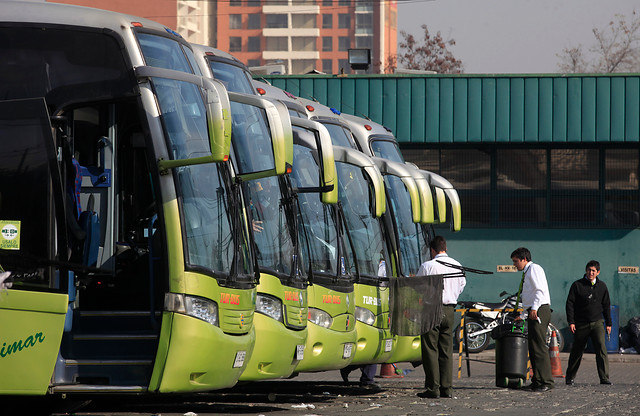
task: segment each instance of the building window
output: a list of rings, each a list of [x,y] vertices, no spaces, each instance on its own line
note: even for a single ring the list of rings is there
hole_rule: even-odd
[[[247,47],[247,51],[252,52],[256,52],[261,51],[261,37],[257,36],[251,36],[253,37],[248,37]]]
[[[350,47],[350,42],[351,38],[349,37],[339,37],[338,40],[338,50],[341,51],[348,51],[348,50]]]
[[[339,3],[338,1],[339,6],[351,6],[351,0],[339,0]]]
[[[355,39],[355,47],[358,48],[364,48],[373,49],[373,37],[371,36],[356,36]]]
[[[270,5],[288,5],[288,0],[265,0],[265,4]]]
[[[247,28],[250,29],[260,29],[261,27],[261,15],[259,14],[250,14],[248,15],[248,19]]]
[[[233,7],[241,7],[242,5],[242,1],[240,0],[229,0],[229,5]]]
[[[373,35],[373,14],[355,14],[355,33],[365,35]]]
[[[254,67],[261,66],[261,60],[259,59],[249,59],[247,62],[247,66],[250,67]]]
[[[327,52],[333,51],[333,46],[332,41],[333,43],[333,37],[327,36],[326,37],[322,37],[322,51]]]
[[[351,16],[348,14],[339,14],[338,17],[338,28],[345,29],[349,29],[351,25]]]
[[[325,6],[332,6],[333,4],[333,0],[322,0],[322,5]]]
[[[288,28],[288,18],[286,14],[266,14],[266,28]]]
[[[292,14],[292,28],[317,28],[317,20],[316,15],[312,14]]]
[[[242,49],[242,38],[240,37],[229,37],[229,52],[240,52]]]
[[[270,51],[288,51],[288,37],[266,37],[266,45],[265,50]]]
[[[333,27],[333,15],[331,14],[323,14],[322,17],[322,28],[327,29],[329,29]]]
[[[316,37],[292,37],[292,51],[317,51],[316,42]]]
[[[229,29],[242,29],[242,15],[240,14],[233,14],[229,15]]]
[[[322,62],[322,72],[326,73],[327,74],[332,74],[333,72],[333,60],[331,59],[323,59]]]
[[[464,227],[553,228],[637,228],[640,224],[640,204],[638,179],[640,162],[640,151],[636,148],[574,148],[519,148],[515,149],[497,148],[469,149],[402,149],[406,160],[415,163],[423,169],[432,171],[446,177],[458,191],[464,211]]]
[[[259,0],[247,0],[247,6],[250,7],[260,7],[261,5],[261,1]]]

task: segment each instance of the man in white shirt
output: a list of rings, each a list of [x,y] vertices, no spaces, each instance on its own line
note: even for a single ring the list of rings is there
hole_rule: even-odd
[[[522,276],[520,293],[523,308],[528,311],[528,342],[529,356],[533,372],[531,387],[533,392],[543,392],[552,389],[554,385],[549,354],[546,339],[547,329],[551,318],[550,297],[546,276],[542,267],[532,262],[530,252],[527,248],[521,247],[512,252],[511,259],[518,271],[523,271]]]
[[[421,336],[422,361],[425,374],[425,385],[426,391],[418,394],[418,396],[428,398],[452,398],[452,363],[454,310],[457,303],[458,297],[465,287],[466,279],[462,277],[444,278],[442,300],[443,304],[442,311],[443,315],[439,324],[434,328]],[[445,266],[437,261],[438,260],[455,265],[460,265],[460,263],[447,255],[446,240],[441,236],[436,236],[430,243],[431,260],[423,263],[418,271],[416,276],[423,276],[460,273],[460,270]]]

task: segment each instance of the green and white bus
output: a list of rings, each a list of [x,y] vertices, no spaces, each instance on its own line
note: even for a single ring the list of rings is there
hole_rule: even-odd
[[[260,276],[257,294],[255,322],[257,345],[241,378],[242,382],[289,377],[304,356],[307,333],[308,298],[307,293],[308,280],[307,276],[308,264],[300,245],[297,201],[289,177],[293,162],[293,137],[290,117],[284,104],[254,95],[251,99],[276,107],[281,121],[268,118],[268,113],[252,110],[244,104],[250,103],[246,95],[240,100],[240,94],[255,94],[248,69],[244,65],[227,53],[208,47],[198,46],[198,59],[204,72],[223,83],[228,88],[231,101],[232,133],[232,161],[245,192],[244,208],[251,221]],[[256,139],[257,131],[261,125],[272,127],[278,121],[288,140],[278,147],[284,147],[286,156],[283,167],[275,172],[279,177],[263,175],[259,173],[264,153]],[[243,174],[244,166],[252,166],[248,175]],[[278,160],[275,165],[279,167],[283,164]]]
[[[420,170],[414,165],[406,164],[398,147],[395,138],[389,130],[377,123],[345,113],[342,117],[346,120],[361,151],[379,161],[386,160],[388,165],[405,166],[417,185],[421,199],[420,218],[415,218],[415,212],[412,223],[408,218],[400,219],[403,215],[408,217],[408,210],[402,207],[402,200],[408,200],[405,187],[400,186],[393,176],[385,174],[385,181],[388,191],[392,195],[389,199],[397,221],[388,223],[388,227],[395,227],[394,240],[398,257],[397,276],[408,277],[414,276],[423,262],[430,259],[428,244],[433,236],[433,228],[430,224],[445,223],[447,215],[447,206],[451,206],[451,227],[455,232],[461,229],[461,211],[459,199],[456,191],[447,180],[431,172]],[[420,361],[421,357],[420,336],[397,336],[394,341],[394,351],[389,361],[390,363],[407,361],[412,362]]]
[[[299,201],[301,238],[308,243],[302,247],[307,250],[305,257],[310,261],[308,296],[309,300],[308,333],[304,358],[296,368],[296,372],[326,371],[346,367],[353,360],[356,338],[354,279],[357,274],[348,231],[344,225],[344,217],[341,206],[337,204],[339,186],[337,182],[331,137],[324,125],[307,119],[306,110],[296,97],[280,89],[254,80],[255,90],[261,95],[282,101],[288,108],[294,127],[294,160],[292,180]]]
[[[409,276],[416,273],[421,263],[428,259],[428,228],[424,228],[420,225],[433,222],[433,204],[430,190],[426,184],[424,177],[411,167],[385,159],[373,157],[374,162],[383,174],[389,212],[383,217],[386,242],[390,255],[390,276]],[[369,121],[364,119],[347,115],[314,102],[309,101],[306,105],[307,110],[313,110],[314,118],[330,127],[336,140],[358,150],[355,132]],[[392,362],[420,360],[420,336],[412,337],[392,337]],[[363,152],[370,156],[375,156],[370,153]]]
[[[0,225],[9,237],[0,243],[0,267],[11,272],[10,287],[0,293],[0,395],[43,395],[47,393],[124,393],[205,391],[233,386],[247,365],[255,342],[254,319],[257,274],[247,222],[241,208],[242,192],[234,182],[228,157],[231,134],[230,103],[223,84],[201,76],[191,46],[175,32],[157,23],[131,16],[79,7],[36,2],[0,2],[0,207]],[[284,150],[275,146],[269,152],[279,155]]]

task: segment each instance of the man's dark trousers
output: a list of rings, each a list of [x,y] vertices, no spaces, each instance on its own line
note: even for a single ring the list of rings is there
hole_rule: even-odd
[[[530,359],[533,371],[532,385],[537,386],[547,386],[552,388],[555,384],[552,376],[549,350],[546,341],[547,330],[551,317],[550,305],[541,305],[537,312],[540,323],[536,320],[528,319],[528,346]]]
[[[435,395],[452,394],[452,361],[453,341],[454,305],[443,305],[442,311],[443,315],[440,324],[425,334],[421,335],[421,344],[423,367],[425,374],[425,389]]]
[[[609,380],[609,375],[607,350],[605,342],[605,333],[604,320],[598,320],[598,321],[586,323],[576,323],[576,329],[574,333],[574,340],[570,355],[566,374],[566,378],[573,380],[579,368],[585,347],[590,336],[595,353],[596,359],[597,369],[600,380]]]

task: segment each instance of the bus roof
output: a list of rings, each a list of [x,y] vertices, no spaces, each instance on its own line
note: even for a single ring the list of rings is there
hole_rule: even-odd
[[[44,2],[20,1],[0,1],[0,22],[40,23],[107,28],[117,32],[121,31],[123,26],[130,27],[133,22],[138,22],[144,27],[159,30],[164,30],[175,35],[178,33],[158,23],[141,17],[81,6]]]

